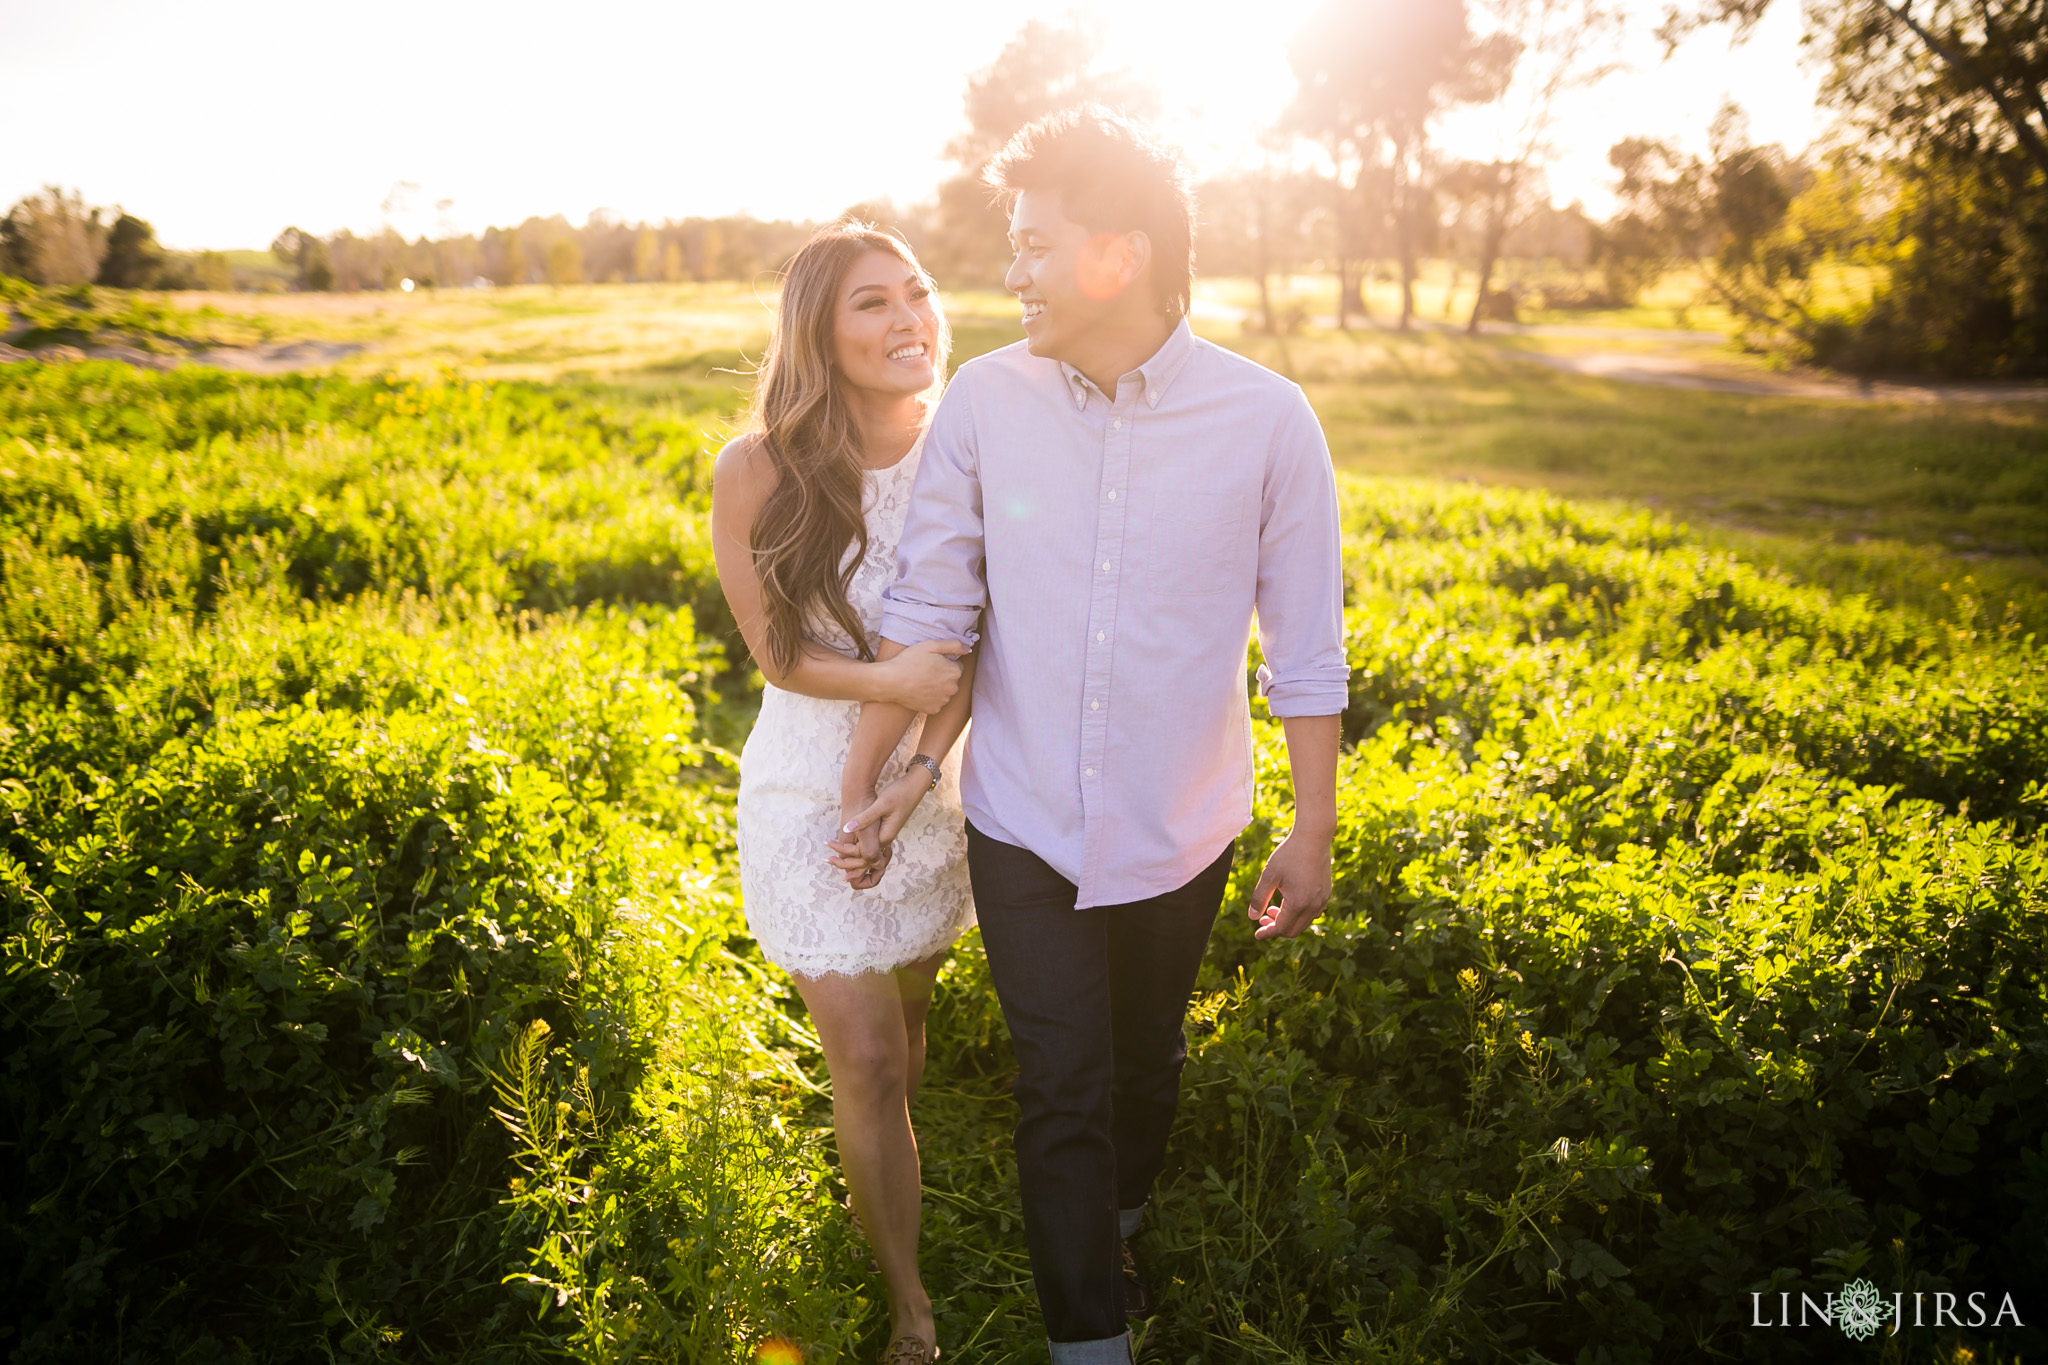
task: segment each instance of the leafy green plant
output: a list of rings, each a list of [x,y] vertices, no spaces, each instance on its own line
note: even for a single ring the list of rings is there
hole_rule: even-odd
[[[707,455],[720,414],[586,388],[135,371],[91,363],[0,368],[0,1274],[13,1288],[0,1329],[10,1359],[746,1360],[773,1338],[819,1363],[873,1354],[887,1318],[839,1202],[823,1064],[797,999],[745,937],[734,876],[731,753],[755,699],[713,582],[704,527]],[[1192,1361],[1823,1359],[1833,1339],[1746,1329],[1751,1293],[1826,1292],[1860,1276],[1906,1292],[2041,1284],[2048,1191],[2047,963],[2048,674],[2037,643],[1958,595],[1940,619],[1798,584],[1648,515],[1513,492],[1347,480],[1350,662],[1335,903],[1315,934],[1261,946],[1237,910],[1287,804],[1278,726],[1259,718],[1261,799],[1193,1011],[1185,1108],[1147,1239],[1162,1283],[1140,1358]],[[917,1118],[926,1169],[926,1264],[949,1357],[1042,1361],[1008,1148],[1010,1056],[984,960],[971,934],[941,973]],[[1899,1359],[2040,1352],[2038,1334],[1945,1332],[1902,1341]]]

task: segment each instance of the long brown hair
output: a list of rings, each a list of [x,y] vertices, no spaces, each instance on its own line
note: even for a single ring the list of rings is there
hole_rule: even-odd
[[[819,229],[786,266],[773,332],[758,374],[748,423],[776,473],[776,482],[754,521],[750,533],[773,664],[783,673],[794,668],[820,617],[839,625],[864,661],[873,658],[861,621],[849,602],[849,585],[868,544],[863,511],[863,460],[859,433],[834,363],[837,300],[848,267],[869,250],[890,253],[931,283],[905,242],[866,223],[845,220]],[[921,399],[928,417],[943,384],[950,337],[941,312],[932,358],[938,379]]]

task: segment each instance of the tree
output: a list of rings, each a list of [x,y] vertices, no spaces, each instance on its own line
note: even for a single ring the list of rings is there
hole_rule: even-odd
[[[584,278],[583,255],[579,242],[572,236],[564,236],[550,242],[546,249],[544,268],[548,282],[555,286],[582,282]]]
[[[144,289],[157,287],[164,271],[165,254],[155,237],[153,228],[148,222],[123,212],[109,230],[106,247],[95,282],[99,284],[117,288]]]
[[[1786,155],[1780,147],[1753,145],[1739,109],[1727,104],[1712,124],[1710,162],[1683,154],[1664,143],[1627,139],[1610,151],[1610,160],[1623,173],[1619,193],[1622,210],[1603,232],[1602,257],[1611,293],[1627,299],[1680,260],[1697,260],[1708,289],[1738,320],[1741,339],[1754,349],[1775,349],[1809,360],[1838,361],[1848,352],[1849,321],[1841,301],[1822,288],[1819,270],[1825,262],[1861,262],[1870,244],[1862,184],[1846,159],[1818,168]]]
[[[1700,256],[1705,212],[1703,203],[1705,170],[1700,162],[1665,141],[1633,137],[1615,143],[1607,157],[1619,175],[1616,212],[1601,229],[1593,253],[1602,269],[1606,292],[1619,303],[1628,304],[1682,261]]]
[[[1505,55],[1503,40],[1473,41],[1463,0],[1327,0],[1290,44],[1289,57],[1298,90],[1282,122],[1286,128],[1318,143],[1332,163],[1339,264],[1339,326],[1357,302],[1346,261],[1358,191],[1377,167],[1385,170],[1384,214],[1390,222],[1401,273],[1403,330],[1410,326],[1422,213],[1430,199],[1425,178],[1428,122],[1445,103],[1496,96]]]
[[[288,228],[273,241],[270,250],[279,261],[294,270],[297,289],[303,291],[323,292],[334,288],[334,275],[327,244],[319,238],[294,226]]]
[[[98,275],[110,228],[102,219],[103,210],[87,207],[79,193],[48,185],[41,193],[22,198],[0,223],[0,255],[5,257],[10,271],[45,287],[60,287],[90,282]]]
[[[659,235],[651,228],[642,224],[633,235],[632,264],[632,278],[636,281],[648,281],[665,278],[662,272],[661,244]]]
[[[1889,201],[1879,257],[1889,279],[1841,347],[1845,362],[1871,368],[2010,375],[2048,373],[2048,0],[1807,0],[1806,39],[1830,59],[1823,97],[1865,134]],[[1699,0],[1693,7],[1672,12],[1660,33],[1672,46],[1703,25],[1728,21],[1744,34],[1765,14],[1771,0]]]
[[[961,170],[940,185],[936,222],[926,256],[930,268],[956,282],[993,283],[1001,278],[1008,262],[1007,223],[979,179],[982,168],[1021,128],[1042,117],[1082,103],[1100,103],[1139,118],[1156,117],[1159,102],[1156,88],[1128,71],[1104,68],[1099,60],[1104,38],[1100,22],[1078,14],[1056,21],[1030,20],[1011,38],[993,63],[969,78],[964,103],[967,126],[946,145],[946,154]]]
[[[1328,228],[1321,187],[1309,172],[1281,167],[1269,162],[1256,169],[1214,178],[1198,186],[1200,263],[1205,272],[1253,277],[1259,283],[1260,329],[1268,334],[1289,330],[1298,319],[1276,315],[1270,287],[1270,276],[1290,273],[1296,264],[1315,255],[1321,231]]]
[[[1808,37],[1829,52],[1833,68],[1824,95],[1840,107],[1858,113],[1880,134],[1911,136],[1913,123],[1926,128],[1960,112],[2003,131],[1995,141],[2008,141],[2024,153],[2036,172],[2048,178],[2048,4],[2041,0],[1906,0],[1810,0],[1806,8]],[[1672,9],[1659,33],[1669,50],[1699,27],[1732,22],[1739,37],[1751,30],[1769,8],[1772,0],[1704,0],[1695,10]]]
[[[528,264],[524,245],[519,228],[486,229],[483,242],[483,257],[487,276],[499,286],[511,286],[527,283]]]
[[[191,254],[187,259],[185,270],[189,288],[213,292],[228,292],[234,289],[233,267],[225,253],[218,251],[202,251]]]
[[[1611,47],[1622,31],[1623,13],[1605,0],[1479,0],[1486,16],[1503,40],[1493,51],[1504,62],[1502,95],[1495,103],[1500,113],[1499,154],[1491,161],[1466,166],[1461,187],[1479,212],[1477,244],[1477,293],[1466,331],[1477,334],[1503,243],[1530,206],[1543,163],[1554,153],[1549,141],[1561,94],[1595,83],[1616,70]]]

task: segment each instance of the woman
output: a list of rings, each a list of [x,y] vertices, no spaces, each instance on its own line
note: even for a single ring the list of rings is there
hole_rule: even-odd
[[[718,578],[767,685],[758,719],[743,751],[738,809],[742,889],[750,927],[766,956],[791,974],[816,1026],[831,1076],[837,1144],[851,1198],[887,1286],[893,1331],[883,1365],[924,1365],[937,1357],[931,1302],[918,1277],[919,1164],[908,1112],[924,1064],[924,1023],[934,977],[950,945],[973,921],[957,775],[944,762],[966,724],[972,665],[959,642],[938,642],[874,662],[882,592],[895,577],[895,545],[904,523],[926,423],[942,386],[949,335],[930,281],[903,242],[863,224],[824,227],[790,261],[747,432],[722,450],[714,470],[713,529]],[[848,877],[827,846],[842,827],[840,775],[863,701],[894,702],[924,716],[884,768],[881,788],[900,824],[886,880],[878,868]]]

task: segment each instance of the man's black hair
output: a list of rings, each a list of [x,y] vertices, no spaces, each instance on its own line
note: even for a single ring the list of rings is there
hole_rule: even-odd
[[[1180,158],[1135,121],[1098,105],[1084,105],[1039,119],[1020,130],[983,170],[982,180],[1010,207],[1025,189],[1057,192],[1065,216],[1094,232],[1146,232],[1152,246],[1152,269],[1170,314],[1185,318],[1191,306],[1194,200]]]

